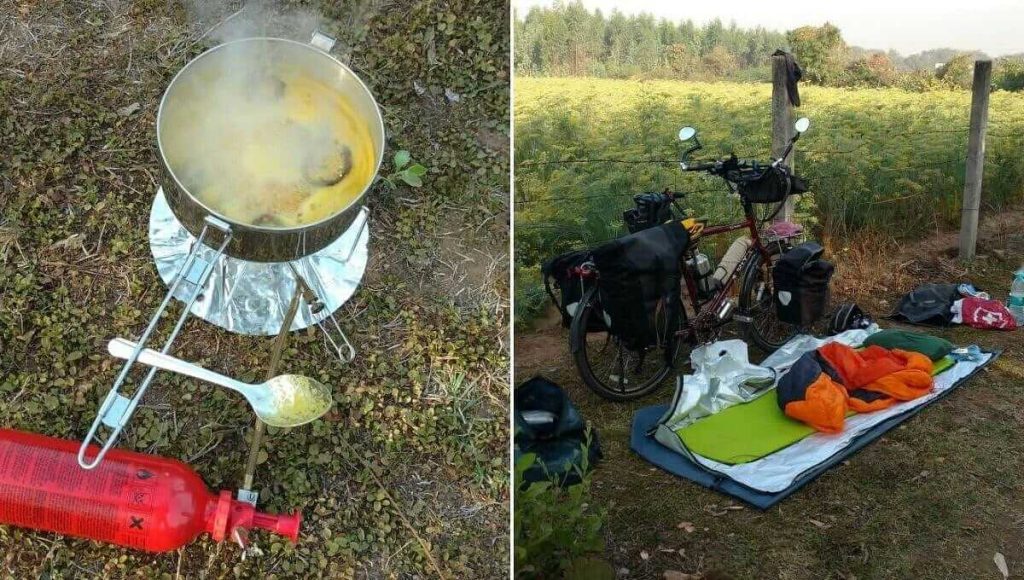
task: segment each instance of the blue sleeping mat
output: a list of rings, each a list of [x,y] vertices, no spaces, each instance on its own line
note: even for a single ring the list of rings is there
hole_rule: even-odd
[[[631,430],[631,448],[647,461],[669,472],[703,486],[736,498],[762,510],[770,508],[795,492],[833,466],[843,461],[888,431],[955,390],[996,359],[1001,351],[985,351],[994,354],[987,361],[930,401],[879,423],[867,430],[842,449],[801,475],[787,489],[774,493],[759,491],[740,483],[725,475],[713,472],[660,443],[652,436],[645,435],[655,429],[660,419],[668,409],[668,404],[642,408],[636,412]]]

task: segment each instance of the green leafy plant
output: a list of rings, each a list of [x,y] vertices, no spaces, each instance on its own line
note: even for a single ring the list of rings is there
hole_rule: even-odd
[[[427,168],[419,163],[411,163],[411,155],[409,151],[405,150],[400,150],[395,153],[393,159],[394,171],[381,179],[392,189],[396,189],[400,181],[412,187],[421,187],[423,184],[422,178],[427,172]]]
[[[613,578],[615,573],[607,563],[595,557],[603,551],[604,543],[601,534],[605,509],[595,510],[590,504],[591,477],[584,466],[581,470],[581,483],[561,488],[554,480],[535,482],[526,486],[524,475],[537,461],[536,454],[528,453],[516,460],[514,476],[516,494],[514,522],[515,552],[516,578],[566,577]],[[587,458],[585,446],[581,457]]]

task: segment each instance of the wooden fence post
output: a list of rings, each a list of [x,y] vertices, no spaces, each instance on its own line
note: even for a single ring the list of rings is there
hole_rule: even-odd
[[[976,60],[974,66],[968,149],[959,241],[959,258],[966,261],[973,260],[976,254],[977,233],[983,176],[985,146],[992,65],[992,60]]]
[[[787,68],[784,56],[772,56],[772,140],[771,153],[774,158],[781,156],[794,132],[793,121],[793,108],[789,98],[787,87]],[[786,200],[784,208],[776,218],[776,221],[788,221],[792,220],[794,202],[792,196]],[[793,168],[793,154],[791,153],[783,162]]]

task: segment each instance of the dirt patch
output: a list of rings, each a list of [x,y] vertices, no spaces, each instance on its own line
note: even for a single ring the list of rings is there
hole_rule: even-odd
[[[508,426],[503,417],[508,397],[508,278],[474,250],[507,262],[507,207],[494,192],[508,192],[508,159],[477,138],[479,129],[508,124],[508,18],[490,2],[472,1],[453,6],[418,2],[284,2],[257,3],[320,14],[321,31],[339,38],[339,48],[382,105],[386,132],[385,177],[396,151],[405,150],[428,170],[421,188],[376,184],[367,196],[371,218],[370,265],[358,291],[336,314],[359,353],[353,365],[337,364],[317,329],[293,333],[281,368],[317,378],[333,389],[335,405],[327,419],[289,431],[270,430],[256,476],[261,508],[271,512],[302,510],[304,527],[297,546],[269,534],[252,534],[263,555],[244,559],[237,545],[201,539],[172,554],[150,554],[0,525],[0,577],[435,577],[432,557],[450,577],[497,577],[508,570]],[[168,83],[188,61],[223,38],[205,33],[244,3],[157,0],[86,2],[0,0],[0,383],[0,425],[71,439],[82,438],[120,367],[104,351],[112,336],[138,337],[166,290],[151,261],[146,226],[161,167],[153,152],[157,106]],[[121,447],[189,461],[211,489],[237,489],[252,427],[252,413],[232,393],[165,373],[158,375],[122,438]],[[270,340],[231,334],[197,320],[188,321],[177,343],[176,355],[246,381],[263,377]],[[441,246],[474,258],[438,284],[431,284]],[[487,225],[478,231],[460,226],[470,211]],[[443,101],[444,87],[464,96],[455,106]],[[209,9],[200,23],[191,20],[195,8]],[[451,207],[456,228],[442,218]],[[432,91],[421,99],[417,84]]]
[[[472,241],[455,235],[447,235],[440,238],[437,262],[434,278],[439,284],[438,288],[447,295],[464,302],[479,300],[480,294],[493,294],[497,286],[508,287],[508,247],[490,237],[485,241],[476,236]],[[464,291],[470,293],[463,296]]]
[[[540,371],[564,387],[581,412],[599,431],[605,456],[593,476],[592,503],[608,509],[604,528],[605,556],[624,578],[661,578],[667,569],[722,578],[998,578],[992,555],[1002,553],[1011,564],[1024,560],[1024,487],[1018,475],[1024,464],[1024,385],[1024,352],[1020,332],[985,332],[962,327],[933,331],[954,342],[1004,350],[1001,358],[978,377],[813,482],[775,508],[762,512],[666,473],[640,459],[628,446],[632,415],[640,408],[668,402],[672,394],[670,385],[639,401],[613,404],[592,394],[580,381],[569,356],[566,330],[539,324],[539,329],[515,336],[515,382]],[[903,244],[876,239],[831,249],[838,268],[836,300],[855,300],[877,315],[888,313],[902,293],[926,281],[970,281],[1002,299],[1020,259],[1017,230],[1024,214],[1016,210],[982,222],[980,247],[984,257],[965,267],[948,254],[956,245],[956,232],[944,232],[926,240]]]

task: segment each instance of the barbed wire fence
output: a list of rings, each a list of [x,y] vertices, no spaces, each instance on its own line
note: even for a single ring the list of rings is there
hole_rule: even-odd
[[[915,219],[939,217],[948,220],[954,217],[963,187],[967,150],[968,127],[960,127],[911,131],[902,130],[870,135],[853,135],[860,142],[848,148],[808,145],[796,149],[796,171],[810,180],[811,196],[819,207],[822,225],[835,235],[846,235],[868,224],[856,217],[858,207],[883,205],[897,206],[902,202],[922,198],[932,205],[933,215],[929,216],[918,206],[904,208],[913,212]],[[516,209],[539,204],[554,204],[598,200],[603,200],[604,215],[591,215],[590,219],[603,219],[602,229],[609,230],[621,225],[621,213],[633,206],[632,197],[641,190],[577,195],[549,195],[533,198],[519,198],[514,201]],[[942,157],[913,162],[875,164],[862,155],[865,151],[882,151],[896,139],[914,142],[936,135],[952,136]],[[659,156],[645,159],[599,158],[524,161],[516,164],[517,174],[555,167],[571,168],[597,164],[678,166],[679,160]],[[993,122],[987,136],[990,141],[1011,142],[1024,149],[1024,122],[1018,124]],[[548,230],[566,238],[573,237],[572,226],[555,222],[517,221],[517,230]],[[666,188],[697,195],[726,191],[725,186],[696,188],[679,184],[685,180],[681,178],[669,185],[653,183],[642,191],[659,191]],[[858,179],[851,179],[851,169],[863,167],[870,172]],[[756,154],[736,154],[742,158],[755,158]],[[907,217],[892,214],[892,222]],[[929,173],[924,184],[919,183],[921,176]],[[993,205],[997,206],[1003,196],[997,196]],[[987,165],[997,162],[990,157]],[[927,190],[939,186],[938,192]],[[599,243],[606,240],[587,240]]]

